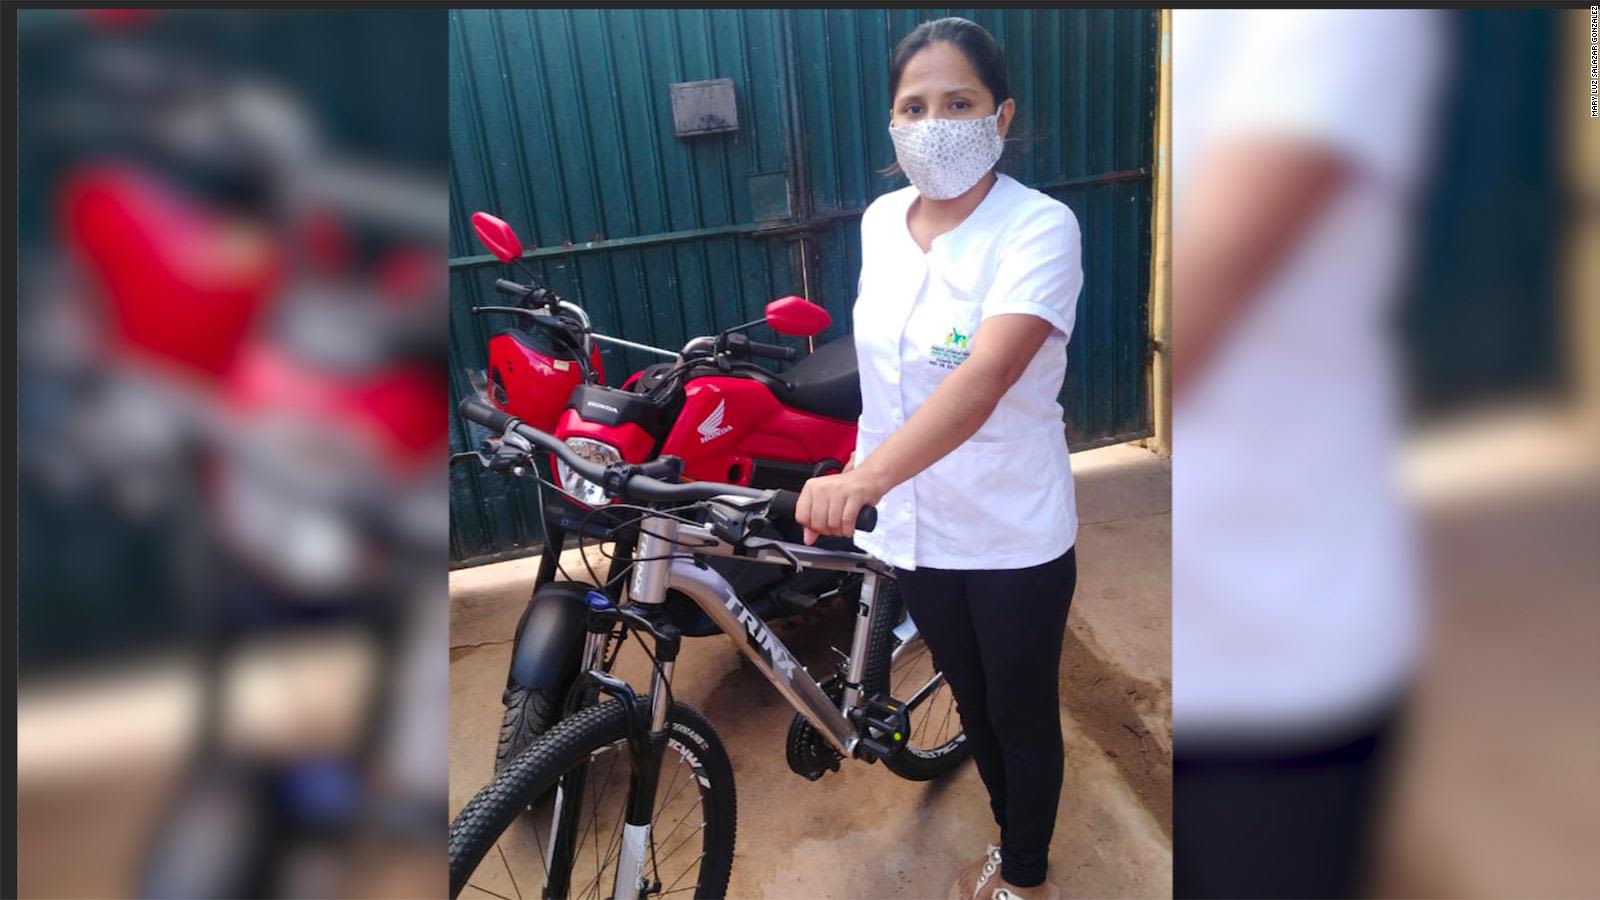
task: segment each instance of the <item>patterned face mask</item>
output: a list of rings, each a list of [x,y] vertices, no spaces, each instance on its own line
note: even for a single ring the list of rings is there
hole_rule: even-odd
[[[957,197],[969,189],[991,170],[1002,154],[1004,143],[997,130],[999,111],[994,115],[977,119],[931,118],[889,129],[900,167],[923,196],[939,200]]]

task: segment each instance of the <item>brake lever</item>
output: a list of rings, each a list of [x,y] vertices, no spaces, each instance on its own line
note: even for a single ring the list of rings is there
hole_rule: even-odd
[[[754,537],[749,539],[742,545],[747,549],[759,550],[766,549],[773,550],[782,555],[793,568],[795,575],[804,570],[804,566],[784,542],[770,538]]]
[[[450,464],[454,464],[470,458],[477,460],[483,467],[488,468],[490,465],[490,460],[488,456],[480,451],[473,450],[452,453],[449,459]]]
[[[721,497],[707,502],[707,528],[720,539],[736,547],[742,547],[753,532],[758,530],[766,521],[765,517],[751,515],[748,506],[729,502]]]
[[[534,449],[533,444],[521,435],[514,431],[515,425],[520,424],[519,420],[513,422],[501,436],[502,444],[508,444],[525,454],[531,454]]]
[[[468,456],[476,456],[485,469],[500,472],[510,471],[514,474],[519,474],[518,467],[529,464],[533,445],[509,429],[506,434],[484,438],[481,450],[452,454],[451,461]]]
[[[709,503],[707,526],[711,533],[739,549],[758,551],[764,549],[774,550],[784,558],[797,574],[805,567],[784,542],[758,536],[759,532],[771,522],[764,515],[754,514],[750,511],[755,502],[746,506],[720,500]],[[732,508],[733,513],[725,512],[724,507]]]

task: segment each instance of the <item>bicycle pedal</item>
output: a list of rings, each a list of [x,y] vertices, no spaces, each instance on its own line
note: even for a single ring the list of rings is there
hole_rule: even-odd
[[[886,695],[880,695],[866,699],[852,714],[861,736],[858,746],[864,757],[871,761],[892,757],[903,749],[910,731],[909,718],[901,701]]]

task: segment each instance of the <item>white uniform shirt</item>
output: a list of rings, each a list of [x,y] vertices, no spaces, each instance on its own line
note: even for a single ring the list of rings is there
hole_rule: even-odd
[[[1439,18],[1433,10],[1251,11],[1183,10],[1173,20],[1174,206],[1181,213],[1193,167],[1216,144],[1242,134],[1293,135],[1342,155],[1355,174],[1252,302],[1238,328],[1175,411],[1173,502],[1173,720],[1177,731],[1298,730],[1359,713],[1399,685],[1417,650],[1420,608],[1407,514],[1392,470],[1398,446],[1398,379],[1388,323],[1405,256],[1407,193],[1423,161],[1428,112],[1440,69]],[[1185,252],[1179,232],[1174,253]]]
[[[918,192],[911,186],[877,198],[862,215],[862,273],[853,315],[863,403],[854,462],[859,464],[925,402],[946,376],[969,355],[968,342],[982,320],[1000,314],[1031,314],[1055,326],[1051,335],[976,434],[932,466],[886,493],[879,504],[876,530],[854,534],[858,547],[899,568],[992,569],[1022,568],[1051,561],[1073,547],[1078,523],[1059,392],[1066,372],[1066,351],[1082,281],[1079,228],[1067,206],[1002,174],[983,201],[960,225],[935,239],[926,255],[911,237],[905,217]]]

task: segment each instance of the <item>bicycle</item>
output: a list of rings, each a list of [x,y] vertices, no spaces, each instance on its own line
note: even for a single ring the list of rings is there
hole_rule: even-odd
[[[880,762],[900,777],[925,781],[953,771],[970,752],[953,707],[918,712],[945,684],[918,636],[901,621],[900,599],[890,568],[866,554],[788,543],[759,535],[772,520],[792,520],[797,493],[707,482],[673,483],[650,476],[662,469],[617,462],[602,467],[581,457],[556,438],[471,397],[459,405],[463,417],[501,434],[501,443],[523,453],[550,452],[610,496],[655,506],[629,506],[642,512],[624,604],[597,590],[586,595],[589,612],[574,714],[545,732],[470,800],[451,824],[449,839],[451,896],[526,896],[510,860],[536,855],[543,897],[723,896],[730,876],[737,825],[733,768],[718,733],[699,711],[672,698],[672,675],[682,636],[660,613],[669,588],[691,597],[796,710],[785,748],[790,769],[814,781],[847,758]],[[721,555],[784,566],[858,573],[862,579],[850,651],[834,676],[818,682],[704,561]],[[607,671],[605,650],[618,630],[637,641],[652,664],[650,692],[642,695]],[[869,506],[858,515],[857,529],[872,530],[877,511]],[[890,691],[916,687],[904,702]],[[932,745],[918,744],[933,726]],[[700,822],[683,829],[698,809]]]

